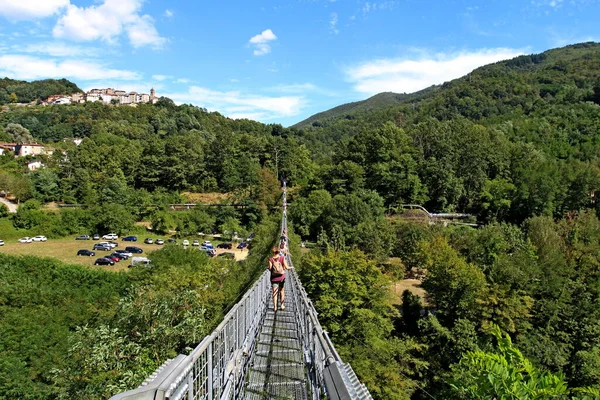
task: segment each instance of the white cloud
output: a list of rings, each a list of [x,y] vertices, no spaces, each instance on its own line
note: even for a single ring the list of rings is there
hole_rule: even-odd
[[[86,47],[70,45],[60,42],[43,42],[41,43],[13,46],[11,50],[25,53],[46,54],[55,57],[99,57],[102,55],[106,54],[106,51],[91,47]]]
[[[370,3],[372,2],[365,2],[361,10],[362,10],[363,14],[366,14],[373,11],[381,11],[390,10],[394,9],[396,5],[396,1],[384,1],[386,2],[375,3],[377,2]]]
[[[337,13],[333,12],[335,13],[331,13],[329,24],[329,26],[330,32],[337,35],[339,32],[339,31],[336,27],[336,26],[338,22],[338,17]]]
[[[172,18],[174,16],[174,12],[172,10],[166,9],[164,13],[164,16],[168,18]]]
[[[282,84],[266,88],[266,90],[273,92],[303,94],[308,92],[317,93],[327,96],[337,96],[337,94],[329,90],[323,89],[311,83],[296,83],[292,84]]]
[[[190,79],[186,78],[179,78],[175,80],[175,83],[185,84],[190,83]]]
[[[195,104],[213,111],[218,111],[231,118],[246,118],[266,121],[284,117],[291,117],[299,114],[304,104],[304,99],[300,96],[279,96],[273,97],[243,93],[239,91],[222,92],[192,85],[187,93],[171,94],[166,94],[166,96],[178,102]]]
[[[533,0],[532,3],[533,4],[537,6],[548,6],[552,8],[557,8],[561,6],[563,2],[563,0]],[[573,0],[572,3],[576,3]]]
[[[152,75],[152,79],[159,81],[163,81],[164,80],[173,78],[172,76],[166,75],[162,75],[158,74],[156,75]]]
[[[353,83],[355,90],[362,93],[371,94],[390,91],[400,93],[410,93],[463,76],[478,67],[524,54],[524,50],[505,48],[485,49],[472,52],[464,52],[453,54],[438,54],[427,56],[422,56],[415,60],[407,59],[378,59],[347,68],[345,72],[349,81]]]
[[[136,80],[140,79],[140,75],[132,71],[112,69],[98,62],[88,62],[77,60],[67,60],[61,61],[44,58],[38,58],[26,55],[0,55],[0,76],[6,76],[16,79],[28,80],[50,78],[69,78],[82,80],[103,79],[132,80]]]
[[[61,16],[53,30],[54,37],[68,39],[76,41],[84,41],[101,40],[112,43],[125,31],[131,44],[135,47],[150,46],[156,48],[160,48],[166,43],[166,39],[161,37],[155,28],[153,19],[148,15],[139,15],[143,0],[104,0],[103,4],[97,6],[93,5],[86,8],[69,5],[65,14]]]
[[[271,48],[269,42],[277,39],[276,35],[272,31],[271,29],[267,29],[260,34],[253,36],[249,41],[250,45],[254,47],[253,55],[258,56],[265,55],[271,52]]]
[[[51,16],[57,13],[70,4],[70,0],[0,0],[0,14],[10,20],[24,20],[37,19]]]

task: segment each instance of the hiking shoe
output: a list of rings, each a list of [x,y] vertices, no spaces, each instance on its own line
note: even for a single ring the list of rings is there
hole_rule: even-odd
[[[280,310],[285,310],[285,306],[282,304],[281,303]]]

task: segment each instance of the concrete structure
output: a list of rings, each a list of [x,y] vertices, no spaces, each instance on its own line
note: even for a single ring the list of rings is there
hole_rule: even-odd
[[[9,151],[15,153],[15,151],[17,144],[15,143],[0,143],[0,155],[2,155],[7,151]]]
[[[67,142],[71,141],[72,142],[77,146],[78,146],[82,143],[83,139],[81,138],[69,138],[65,137],[64,139],[63,137],[63,142]]]
[[[48,154],[47,153],[45,146],[41,144],[35,143],[25,143],[21,144],[17,144],[15,148],[15,155],[19,157],[32,156],[44,154]]]
[[[43,168],[45,165],[40,161],[32,161],[27,163],[27,167],[30,171],[34,171],[38,169]]]

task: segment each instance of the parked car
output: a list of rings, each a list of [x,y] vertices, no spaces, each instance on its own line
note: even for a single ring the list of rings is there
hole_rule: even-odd
[[[105,244],[102,244],[98,243],[93,246],[93,250],[107,251],[111,251],[112,249],[111,247]]]
[[[19,243],[32,243],[32,238],[28,237],[23,237],[18,240]]]
[[[135,253],[139,254],[143,253],[143,249],[142,249],[138,247],[132,246],[128,246],[124,249],[127,251],[131,253]]]
[[[109,240],[117,240],[119,236],[114,233],[109,233],[111,234],[106,234],[102,236],[102,239]]]
[[[192,245],[193,246],[200,246],[199,240],[193,240]]]
[[[92,239],[95,240],[100,240],[100,235],[98,234],[94,234]]]
[[[233,246],[232,243],[221,243],[216,246],[217,248],[228,249],[232,249]]]
[[[189,246],[190,244],[189,240],[185,239],[187,240],[183,240],[182,245],[185,246]]]
[[[149,244],[153,244],[153,239],[151,238],[146,238],[144,241],[144,243]]]
[[[32,238],[32,241],[37,242],[43,242],[47,241],[47,237],[46,237],[42,235],[39,235]]]
[[[164,245],[164,240],[162,239],[157,239],[155,242],[155,244],[160,245]]]
[[[133,255],[133,253],[123,249],[118,249],[120,250],[115,250],[115,253],[124,255],[124,256],[128,257],[132,257]]]
[[[177,243],[176,239],[172,238],[169,238],[167,241],[167,243]]]
[[[116,256],[113,254],[109,255],[104,257],[115,262],[120,262],[121,258],[117,256]]]
[[[76,237],[75,240],[90,240],[90,236],[88,235],[80,235]]]
[[[116,263],[114,261],[108,258],[104,258],[103,256],[103,258],[99,258],[95,261],[94,265],[108,265],[112,266]]]
[[[114,248],[119,246],[119,243],[114,241],[108,241],[109,244]]]
[[[117,244],[113,242],[109,241],[105,241],[97,243],[99,245],[103,245],[108,247],[112,249],[113,248],[117,247]]]
[[[77,252],[77,256],[91,256],[89,257],[95,256],[95,252],[86,249],[82,249]]]
[[[228,259],[235,259],[235,254],[230,252],[226,252],[219,254],[218,257],[222,257]]]
[[[254,239],[255,235],[255,233],[251,233],[248,237],[247,240],[249,241],[253,239]]]
[[[5,244],[3,240],[0,240],[0,246],[4,246],[4,244]]]
[[[205,252],[209,257],[214,257],[216,254],[216,250],[205,247],[206,246],[201,246],[199,249],[199,251]]]
[[[242,242],[236,247],[239,249],[243,249],[248,247],[248,243],[246,242]]]
[[[127,236],[123,238],[122,237],[122,241],[133,241],[133,242],[137,241],[137,237],[135,236]]]
[[[212,248],[213,246],[211,242],[209,241],[204,241],[202,244],[202,246],[210,247]]]
[[[125,260],[129,258],[130,257],[122,253],[119,253],[115,252],[110,255],[110,257],[118,257],[120,261],[121,260]]]

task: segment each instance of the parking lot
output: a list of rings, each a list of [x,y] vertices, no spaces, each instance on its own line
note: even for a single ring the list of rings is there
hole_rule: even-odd
[[[98,258],[111,253],[104,251],[95,251],[96,256],[92,257],[77,256],[77,250],[84,249],[92,250],[94,244],[105,240],[93,241],[95,240],[75,240],[75,236],[69,238],[55,239],[49,239],[45,242],[26,243],[28,244],[18,243],[16,240],[6,241],[5,245],[0,247],[0,252],[13,255],[31,255],[41,257],[49,257],[56,258],[65,263],[85,265],[95,268],[100,268],[114,270],[128,270],[129,260],[123,260],[117,263],[113,266],[93,266],[94,262]],[[120,244],[115,249],[123,249],[127,246],[135,246],[143,249],[144,253],[138,255],[147,257],[151,259],[150,253],[163,247],[165,245],[145,244],[143,241],[145,237],[138,237],[138,241],[134,242],[128,242],[120,240],[114,240]],[[226,252],[231,252],[235,254],[235,259],[239,261],[245,259],[248,253],[247,249],[241,250],[237,249],[234,242],[234,248],[230,250],[224,249],[216,249],[217,255]],[[187,248],[197,251],[197,247],[190,246]],[[219,242],[213,241],[214,246]],[[177,243],[181,243],[180,239]]]

